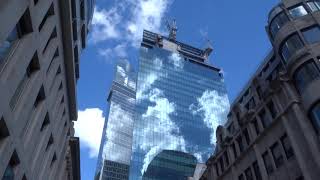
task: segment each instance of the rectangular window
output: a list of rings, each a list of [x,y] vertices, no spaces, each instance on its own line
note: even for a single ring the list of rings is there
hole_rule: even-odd
[[[320,130],[320,103],[317,104],[312,108],[311,113],[311,117],[312,123],[314,127],[319,134]]]
[[[261,175],[259,166],[257,162],[258,161],[255,161],[252,166],[253,166],[253,169],[255,174],[256,180],[262,180],[262,175]]]
[[[219,161],[220,163],[220,167],[223,174],[224,171],[224,161],[222,156]]]
[[[237,153],[235,141],[232,145],[232,149],[234,156],[235,160],[237,157]]]
[[[258,122],[259,121],[255,118],[252,122],[254,128],[257,136],[260,134],[260,130]]]
[[[302,33],[306,41],[310,44],[311,44],[315,43],[320,42],[320,30],[319,26],[315,26],[304,30],[302,30]]]
[[[228,153],[226,150],[224,153],[224,159],[226,163],[226,167],[230,166],[229,165],[229,160]]]
[[[271,150],[273,158],[275,162],[276,167],[279,168],[284,162],[284,160],[282,154],[280,145],[276,142],[275,144],[271,146]]]
[[[304,91],[311,82],[317,79],[319,79],[320,75],[318,68],[317,69],[315,62],[314,64],[313,60],[302,65],[294,74],[294,80],[296,87],[300,93],[303,93]]]
[[[270,32],[273,39],[277,33],[282,27],[285,23],[286,24],[289,20],[287,16],[284,12],[279,13],[271,22],[270,25]]]
[[[54,15],[54,7],[53,3],[52,3],[49,8],[42,20],[40,24],[39,23],[38,31],[40,32],[42,29],[44,25],[49,17]]]
[[[280,140],[281,140],[281,145],[282,143],[283,148],[285,151],[285,152],[287,159],[292,158],[290,157],[294,156],[294,154],[293,150],[291,146],[291,144],[287,135],[285,134],[286,135],[282,136]]]
[[[252,172],[250,167],[246,169],[245,172],[246,180],[254,180]]]
[[[237,138],[237,142],[239,147],[240,153],[242,153],[244,149],[243,145],[242,136],[240,136]]]
[[[289,9],[289,12],[292,18],[295,19],[299,18],[299,17],[307,15],[308,13],[304,7],[303,5],[299,5],[299,6]]]
[[[311,10],[312,12],[319,11],[320,9],[320,1],[318,0],[314,1],[307,2],[307,4]]]
[[[270,174],[274,171],[271,158],[267,150],[265,153],[263,153],[262,157],[264,162],[267,173]]]
[[[271,100],[267,105],[268,108],[270,112],[273,119],[276,118],[277,114],[277,112],[273,102]]]
[[[268,127],[271,123],[271,121],[267,114],[265,110],[262,110],[259,114],[259,116],[261,120],[262,124],[264,128]]]
[[[249,147],[251,140],[250,142],[250,138],[249,133],[247,127],[246,130],[245,128],[243,132],[246,142],[246,143]]]
[[[216,162],[215,167],[217,175],[218,177],[220,175],[218,167],[218,164]]]

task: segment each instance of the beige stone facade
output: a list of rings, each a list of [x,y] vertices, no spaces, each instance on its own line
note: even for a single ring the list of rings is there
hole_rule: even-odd
[[[0,135],[0,178],[4,179],[25,180],[38,180],[80,179],[79,165],[74,164],[79,156],[71,154],[80,152],[76,149],[78,139],[74,139],[73,121],[77,119],[76,92],[76,83],[79,76],[79,54],[85,46],[89,19],[87,7],[89,0],[0,0],[0,7]]]
[[[230,111],[227,123],[217,129],[217,146],[213,156],[207,162],[207,169],[201,179],[206,180],[308,180],[320,180],[320,141],[319,137],[320,123],[320,47],[320,1],[284,0],[269,13],[269,19],[266,29],[273,47],[273,49],[265,59],[254,75],[232,105]]]

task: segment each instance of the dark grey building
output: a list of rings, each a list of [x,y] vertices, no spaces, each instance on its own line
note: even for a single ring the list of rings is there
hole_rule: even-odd
[[[224,126],[220,126],[217,131],[217,147],[214,154],[206,163],[208,167],[202,178],[209,180],[265,180],[269,179],[294,180],[318,180],[320,176],[320,141],[319,137],[320,129],[320,30],[320,1],[316,0],[307,1],[299,0],[282,0],[270,13],[266,29],[273,47],[269,54],[232,105],[228,117],[228,121]]]
[[[77,118],[76,85],[79,74],[79,54],[86,45],[87,34],[93,11],[93,0],[11,0],[0,2],[0,100],[0,178],[7,180],[12,179],[34,180],[39,179],[57,180],[62,179],[80,179],[79,158],[79,140],[73,137],[73,123]]]
[[[108,98],[107,114],[102,136],[101,141],[95,178],[97,180],[126,180],[129,176],[129,171],[132,149],[132,141],[134,121],[134,116],[136,85],[136,75],[132,68],[127,60],[122,59],[118,61],[117,65],[115,67],[115,76]]]

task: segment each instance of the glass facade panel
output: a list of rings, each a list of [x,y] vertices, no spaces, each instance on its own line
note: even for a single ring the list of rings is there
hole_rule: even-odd
[[[286,42],[282,45],[281,49],[281,53],[284,60],[286,61],[290,60],[289,59],[295,52],[303,47],[303,44],[301,40],[297,34],[294,34],[294,35],[288,38]]]
[[[314,126],[318,132],[319,134],[320,130],[320,103],[318,103],[311,111],[311,116],[313,123]]]
[[[225,122],[229,108],[229,103],[223,79],[218,70],[182,57],[180,54],[156,47],[150,49],[142,47],[140,50],[139,69],[137,84],[137,96],[136,115],[134,127],[133,152],[130,169],[130,180],[142,180],[152,162],[163,150],[169,150],[187,153],[195,157],[198,162],[204,163],[213,151],[216,141],[215,131],[217,127]],[[173,164],[173,169],[179,169],[181,165]],[[157,175],[152,177],[157,180]],[[161,168],[161,166],[157,164],[157,168]],[[184,158],[178,156],[175,158]]]
[[[107,180],[117,179],[126,180],[128,177],[131,156],[134,115],[135,99],[135,74],[130,67],[129,63],[125,60],[120,60],[116,66],[116,73],[108,99],[109,103],[108,112],[103,131],[99,153],[96,174],[96,178],[102,177],[102,179],[109,179]]]
[[[316,27],[313,27],[309,29],[305,30],[302,31],[304,37],[306,41],[310,44],[311,44],[315,43],[320,42],[320,29],[317,25]]]
[[[294,77],[295,84],[299,92],[302,93],[308,85],[309,84],[313,81],[319,78],[320,76],[319,71],[314,62],[308,62],[301,67],[295,72]]]
[[[316,0],[317,1],[313,1],[307,2],[307,4],[312,12],[319,11],[320,9],[320,1]]]
[[[19,39],[18,38],[18,31],[16,26],[11,32],[7,38],[7,39],[0,43],[0,65],[6,57],[9,52],[10,49],[15,40]]]
[[[307,15],[308,13],[304,7],[304,6],[301,5],[294,8],[290,9],[289,8],[289,12],[292,17],[293,18],[295,19],[299,17]]]

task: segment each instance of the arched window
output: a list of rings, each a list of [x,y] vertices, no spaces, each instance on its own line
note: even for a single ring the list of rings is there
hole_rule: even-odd
[[[280,53],[281,53],[283,59],[287,62],[289,59],[295,52],[303,47],[303,44],[298,34],[293,34],[295,35],[290,36],[282,45],[280,49]]]

